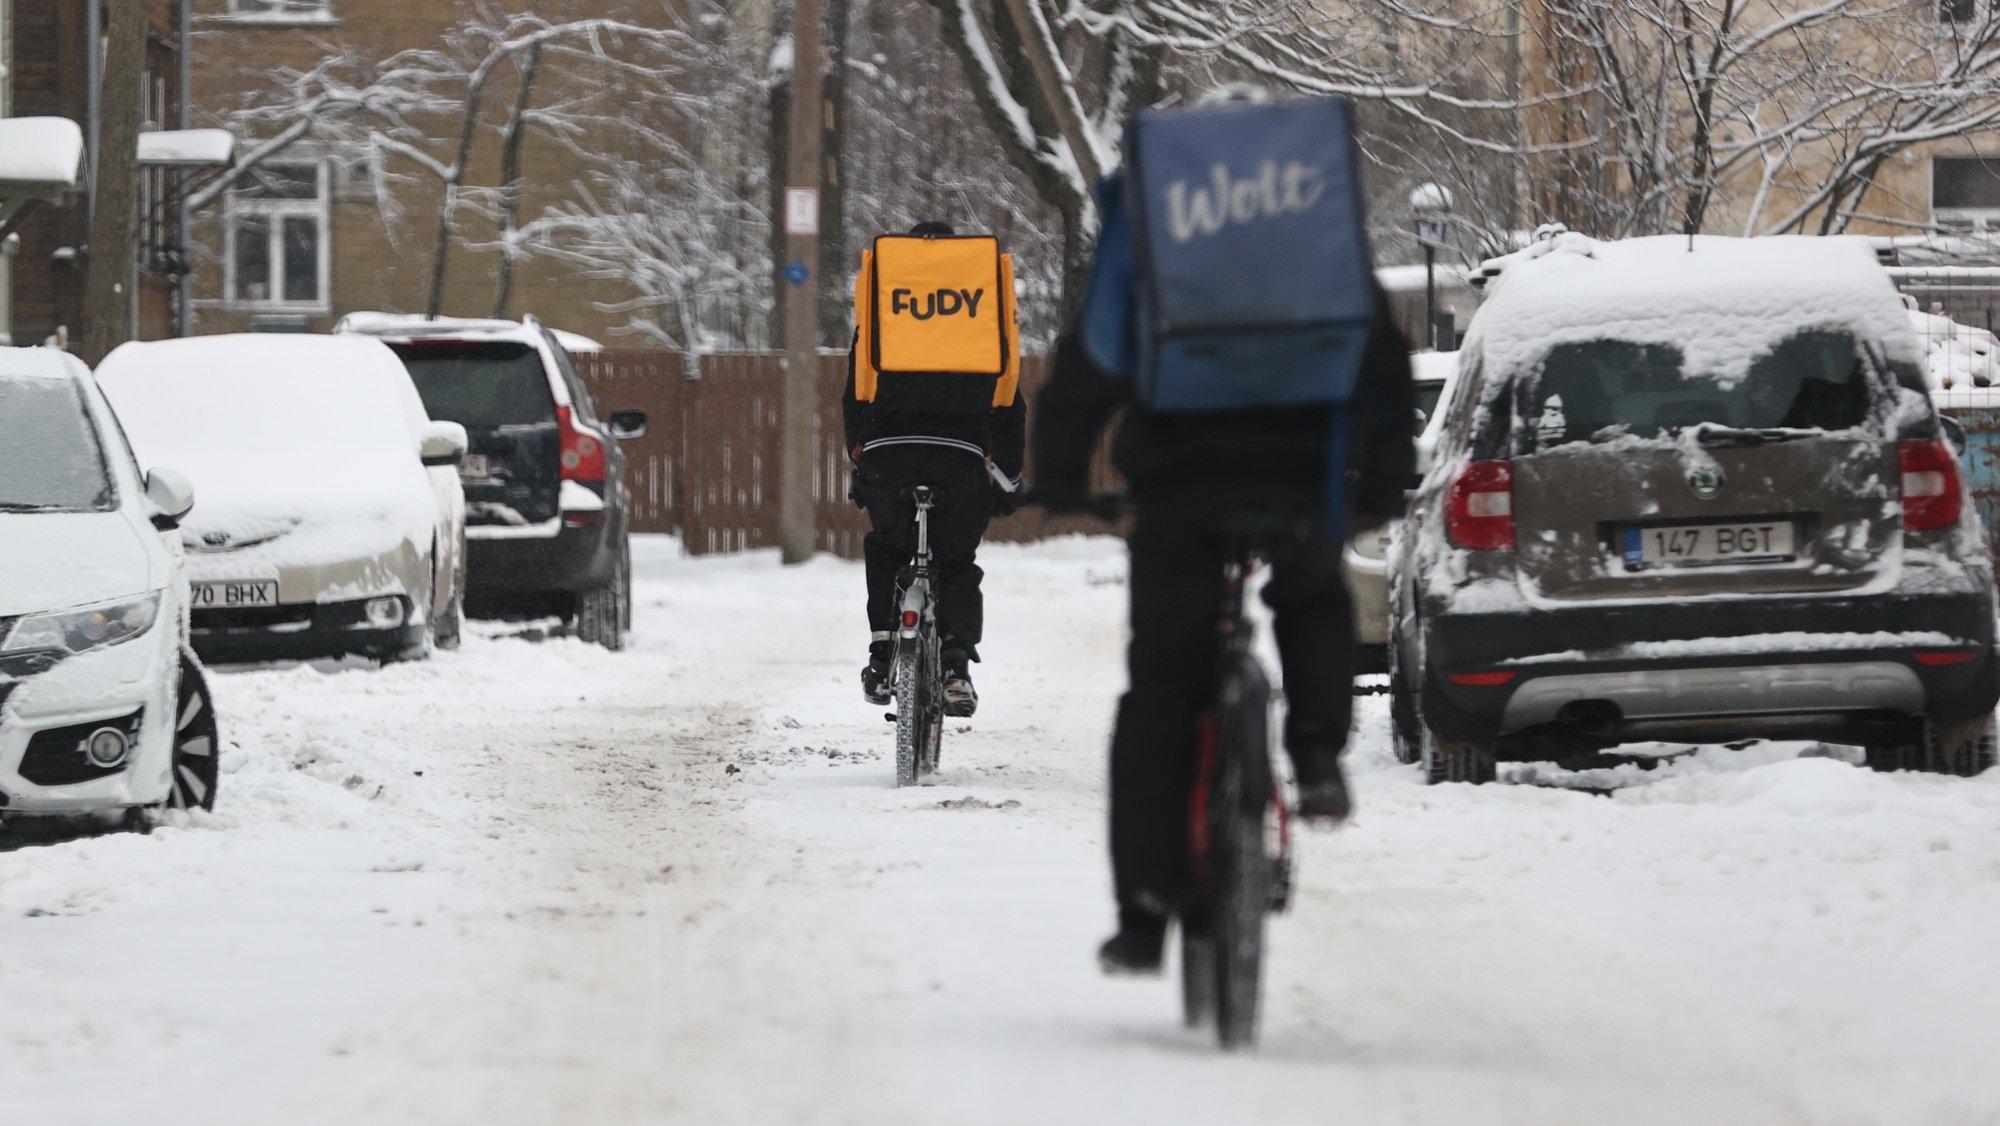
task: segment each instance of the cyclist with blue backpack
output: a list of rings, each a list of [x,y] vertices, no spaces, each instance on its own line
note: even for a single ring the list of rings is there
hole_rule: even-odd
[[[1210,533],[1224,516],[1245,511],[1296,515],[1306,533],[1269,553],[1272,574],[1263,596],[1273,610],[1288,712],[1284,735],[1298,785],[1297,811],[1306,818],[1338,822],[1351,811],[1340,759],[1349,735],[1356,658],[1351,608],[1340,565],[1344,537],[1400,515],[1414,467],[1410,420],[1414,409],[1408,351],[1374,279],[1350,109],[1336,98],[1143,111],[1127,128],[1125,168],[1099,186],[1100,241],[1081,317],[1057,342],[1052,380],[1039,398],[1033,449],[1036,501],[1056,511],[1084,508],[1087,470],[1100,433],[1116,409],[1127,408],[1114,452],[1136,517],[1131,533],[1129,688],[1118,711],[1111,756],[1111,849],[1120,929],[1099,951],[1107,973],[1158,973],[1167,929],[1190,889],[1189,809],[1199,723],[1216,698],[1220,672],[1215,639],[1227,549]]]

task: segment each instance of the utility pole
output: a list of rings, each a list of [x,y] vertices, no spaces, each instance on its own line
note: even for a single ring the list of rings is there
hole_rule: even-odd
[[[783,389],[780,500],[780,541],[782,561],[790,565],[807,561],[816,550],[818,535],[815,484],[819,418],[819,344],[820,190],[822,176],[823,82],[824,55],[821,0],[795,0],[789,150],[784,212],[787,263],[782,272],[783,283],[791,287],[784,302],[787,357]]]
[[[1052,31],[1036,5],[1038,0],[1005,0],[1005,6],[1016,27],[1036,82],[1051,113],[1054,117],[1088,190],[1094,187],[1103,174],[1102,162],[1085,125],[1084,113],[1072,84],[1064,80],[1066,75]]]
[[[76,351],[87,363],[98,364],[111,350],[130,339],[137,254],[138,167],[137,144],[142,111],[140,99],[149,21],[145,0],[110,0],[103,41],[104,62],[100,72],[103,87],[98,96],[102,117],[91,191],[92,204],[82,306],[82,329]],[[98,50],[98,28],[90,28],[90,50]]]

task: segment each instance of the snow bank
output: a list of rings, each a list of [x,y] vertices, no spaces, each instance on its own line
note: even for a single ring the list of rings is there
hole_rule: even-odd
[[[0,183],[70,188],[78,184],[84,149],[82,131],[76,122],[63,118],[42,117],[0,119]]]
[[[1753,360],[1783,339],[1811,328],[1839,328],[1886,350],[1888,360],[1917,369],[1923,366],[1923,351],[1892,282],[1863,240],[1813,237],[1736,238],[1663,236],[1601,243],[1568,233],[1521,251],[1498,278],[1470,328],[1466,347],[1480,349],[1490,373],[1529,368],[1556,344],[1606,339],[1675,345],[1683,351],[1690,371],[1710,373],[1727,385],[1743,378]]]

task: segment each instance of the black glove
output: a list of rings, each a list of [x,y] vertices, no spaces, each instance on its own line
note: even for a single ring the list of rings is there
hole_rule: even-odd
[[[1018,488],[1011,493],[995,485],[993,489],[992,509],[994,516],[1002,518],[1012,515],[1022,507],[1025,500],[1025,490]]]

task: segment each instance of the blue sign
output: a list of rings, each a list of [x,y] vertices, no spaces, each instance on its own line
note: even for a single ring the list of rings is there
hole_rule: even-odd
[[[784,268],[781,276],[790,284],[796,287],[804,285],[811,278],[811,272],[802,261],[795,260]]]

